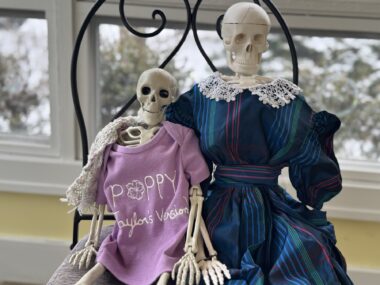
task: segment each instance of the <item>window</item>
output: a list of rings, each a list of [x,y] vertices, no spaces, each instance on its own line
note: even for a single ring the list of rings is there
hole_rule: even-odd
[[[315,110],[327,110],[337,115],[343,123],[340,130],[335,137],[335,148],[338,157],[342,159],[375,161],[380,162],[380,115],[378,111],[380,107],[380,60],[380,40],[362,39],[347,37],[302,36],[294,36],[299,62],[300,84],[308,101]],[[270,51],[264,55],[263,64],[263,73],[272,74],[285,73],[291,78],[291,64],[287,46],[283,39],[277,35],[272,35],[270,39]]]
[[[162,32],[158,38],[150,39],[139,38],[133,35],[122,26],[110,24],[100,24],[98,27],[98,39],[99,65],[97,71],[100,78],[97,88],[100,95],[99,101],[98,112],[101,116],[97,120],[97,128],[99,129],[110,121],[119,109],[122,106],[134,95],[139,75],[145,70],[159,65],[170,52],[171,45],[162,44],[170,39],[175,40],[181,37],[181,31],[171,29],[167,29]],[[184,71],[183,66],[179,66],[177,61],[172,62],[165,68],[170,72],[175,73],[180,85],[183,86],[184,80],[189,72]],[[128,115],[136,115],[139,105],[137,100],[127,112]],[[149,28],[143,28],[146,32],[150,30]]]
[[[300,74],[300,84],[308,101],[315,110],[327,110],[336,114],[342,121],[342,127],[335,139],[335,145],[337,156],[342,159],[380,161],[380,120],[378,112],[380,108],[380,68],[379,40],[297,35],[294,39],[298,54]],[[102,118],[98,122],[98,129],[106,124],[123,104],[134,94],[139,74],[146,69],[159,64],[183,34],[182,30],[166,29],[160,36],[146,40],[132,35],[122,26],[111,24],[99,24],[99,43],[100,62],[98,70],[100,77],[99,85],[101,101],[99,107]],[[203,79],[210,73],[210,69],[198,51],[191,34],[184,45],[167,69],[178,77],[180,90],[186,91],[193,83]],[[283,76],[292,79],[292,67],[286,39],[278,33],[271,33],[269,37],[270,48],[263,56],[261,73],[268,76]],[[209,56],[222,72],[230,72],[226,63],[223,45],[215,32],[202,30],[198,33],[205,50],[212,51]],[[128,111],[131,116],[138,108],[137,101],[133,108]],[[163,44],[170,41],[174,44]]]
[[[70,65],[73,43],[81,24],[95,2],[84,0],[68,1],[56,0],[3,0],[0,5],[0,34],[3,39],[6,34],[13,40],[0,42],[0,187],[5,191],[12,191],[61,195],[80,169],[81,143],[75,120],[70,87]],[[342,126],[336,137],[335,144],[344,179],[345,193],[331,203],[338,208],[335,213],[357,214],[360,219],[379,219],[378,192],[380,155],[379,80],[379,4],[369,0],[347,2],[343,5],[337,5],[325,0],[318,2],[294,0],[295,2],[277,1],[276,4],[293,32],[299,58],[300,82],[308,101],[316,110],[325,109],[337,114],[342,120]],[[163,61],[182,35],[186,15],[183,4],[173,0],[162,1],[144,0],[126,4],[126,12],[136,29],[149,31],[158,24],[151,19],[151,12],[156,8],[162,9],[168,18],[168,27],[157,37],[145,39],[137,38],[120,25],[117,0],[110,0],[105,3],[97,13],[85,35],[78,63],[78,88],[90,144],[98,131],[135,92],[137,78],[142,71]],[[214,30],[216,20],[233,1],[204,1],[198,14],[199,37],[205,50],[219,70],[225,73],[227,69],[223,45]],[[206,77],[211,71],[196,46],[191,31],[185,43],[167,68],[178,79],[181,93],[185,91],[194,83]],[[273,27],[269,41],[271,50],[263,55],[262,73],[272,76],[281,76],[291,79],[291,66],[288,47],[280,34],[278,24],[273,19]],[[19,98],[6,103],[13,105],[4,112],[5,96]],[[17,52],[10,54],[11,42],[18,40]],[[373,198],[359,199],[358,194]],[[31,77],[27,74],[32,67],[34,71]],[[370,209],[372,215],[362,209]]]
[[[166,29],[157,37],[145,39],[136,37],[129,32],[122,26],[114,24],[103,24],[98,25],[98,41],[99,63],[97,71],[100,78],[97,86],[99,97],[99,103],[96,114],[101,114],[101,118],[97,118],[97,129],[99,129],[110,121],[120,108],[124,104],[134,95],[139,75],[145,70],[159,65],[167,57],[183,35],[183,30],[177,29]],[[191,33],[188,38],[175,58],[167,65],[165,69],[175,75],[178,82],[180,92],[184,92],[188,88],[194,83],[205,77],[209,72],[209,68],[202,56],[198,53],[193,52],[198,50]],[[206,31],[201,31],[200,34],[201,39],[208,42],[209,38],[216,32]],[[137,100],[127,112],[126,115],[135,115],[139,107]],[[146,32],[150,32],[153,28],[142,28]]]
[[[380,159],[378,143],[379,115],[373,110],[373,120],[360,111],[363,107],[375,110],[379,103],[377,82],[378,68],[376,64],[379,55],[378,44],[378,32],[373,15],[374,8],[372,4],[360,4],[360,10],[354,2],[346,5],[327,6],[329,10],[322,9],[323,5],[308,4],[306,8],[301,0],[297,4],[275,3],[283,14],[293,33],[298,55],[300,71],[300,85],[303,89],[306,99],[316,111],[325,109],[338,115],[342,121],[342,126],[335,138],[335,148],[342,170],[344,185],[344,192],[327,205],[329,213],[335,217],[371,220],[378,219],[378,204],[372,201],[378,200],[378,170]],[[144,40],[133,36],[122,26],[117,13],[117,7],[109,5],[107,10],[98,17],[92,29],[94,35],[89,37],[88,45],[97,47],[95,54],[81,63],[86,66],[86,61],[96,81],[96,103],[92,105],[88,114],[88,123],[97,122],[88,128],[95,134],[135,92],[138,73],[128,73],[128,62],[132,63],[133,68],[137,68],[136,63],[150,67],[157,66],[175,46],[182,34],[184,14],[182,8],[173,4],[173,10],[167,11],[167,19],[175,21],[158,36]],[[206,77],[211,70],[196,47],[191,30],[186,41],[168,68],[179,79],[180,91],[184,92],[194,83]],[[216,4],[205,1],[198,15],[198,29],[203,47],[218,69],[225,74],[228,70],[222,43],[214,30],[216,19],[228,5],[221,3]],[[269,38],[270,50],[263,55],[262,73],[271,76],[282,76],[291,80],[292,76],[289,48],[275,20],[273,20],[273,28]],[[151,24],[150,12],[159,5],[148,1],[151,6],[126,5],[126,14],[135,18],[129,18],[137,29],[148,31],[158,23]],[[144,62],[133,56],[143,52],[149,53]],[[290,189],[290,184],[284,169],[282,184]],[[134,41],[129,48],[123,48],[123,41]],[[90,4],[81,4],[84,11],[89,11]],[[360,45],[362,54],[355,52]],[[119,52],[114,53],[110,50],[119,48]],[[136,51],[132,50],[137,46],[141,47]],[[97,62],[95,69],[91,62]],[[366,80],[365,73],[371,73]],[[113,71],[119,76],[111,76]],[[351,13],[355,10],[355,18]],[[364,200],[359,197],[369,197]],[[153,49],[154,55],[149,54]],[[321,49],[326,45],[328,49]],[[139,107],[135,104],[135,111]],[[91,48],[86,51],[91,53]]]
[[[20,17],[6,17],[2,16],[0,19],[0,34],[2,41],[0,48],[0,131],[2,139],[20,137],[31,137],[45,141],[51,135],[50,115],[49,86],[48,59],[47,36],[47,23],[45,19],[41,19]]]
[[[0,187],[1,191],[41,194],[53,194],[62,195],[67,187],[80,168],[80,162],[75,160],[75,136],[74,119],[70,89],[70,60],[73,47],[73,2],[56,0],[29,0],[11,1],[6,0],[0,2],[0,34],[1,38],[0,47]]]

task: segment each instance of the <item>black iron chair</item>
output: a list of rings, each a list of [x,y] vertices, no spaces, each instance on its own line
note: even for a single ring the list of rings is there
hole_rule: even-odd
[[[81,27],[75,43],[71,65],[71,80],[72,96],[81,136],[83,161],[83,165],[87,164],[88,144],[86,125],[83,116],[78,94],[77,83],[77,65],[79,52],[85,32],[96,13],[107,0],[98,0],[93,6],[86,17]],[[188,0],[183,0],[187,14],[187,20],[185,29],[182,37],[180,41],[170,54],[159,66],[159,68],[164,68],[178,52],[186,39],[190,29],[193,31],[194,38],[199,50],[210,67],[214,71],[218,71],[203,48],[198,36],[197,25],[197,15],[203,0],[198,0],[192,9]],[[293,67],[293,82],[298,85],[298,64],[296,51],[291,34],[283,18],[278,10],[271,0],[262,0],[276,18],[280,25],[287,39],[291,55]],[[48,284],[58,284],[62,285],[67,284],[73,285],[87,271],[74,268],[68,263],[68,256],[53,275]],[[152,19],[160,18],[161,22],[158,28],[154,31],[150,33],[143,33],[136,30],[131,26],[125,14],[125,0],[120,0],[119,5],[119,11],[122,22],[129,31],[136,36],[145,38],[154,37],[163,31],[168,23],[165,15],[161,10],[157,9],[152,12]],[[77,210],[74,215],[72,244],[70,248],[74,251],[82,249],[87,238],[82,239],[78,244],[78,233],[79,225],[82,220],[92,220],[92,215],[80,215]],[[95,283],[98,284],[122,284],[109,274],[106,274]],[[120,110],[113,119],[120,117],[132,104],[137,99],[135,94]],[[220,25],[224,15],[221,15],[216,22],[216,31],[221,39],[221,34]],[[111,227],[107,227],[102,232],[103,239],[111,231]],[[104,219],[111,220],[115,218],[111,215],[106,215]],[[260,5],[260,0],[253,0],[256,4]]]

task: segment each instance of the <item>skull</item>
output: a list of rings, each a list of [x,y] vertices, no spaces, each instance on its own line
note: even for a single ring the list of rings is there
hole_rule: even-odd
[[[173,102],[177,94],[177,83],[174,77],[166,71],[158,68],[155,68],[144,71],[141,75],[138,81],[136,93],[137,93],[137,98],[141,105],[141,107],[138,113],[139,117],[149,126],[154,126],[160,123],[164,118],[164,114],[166,106]]]
[[[222,24],[222,33],[223,41],[227,54],[227,59],[228,65],[235,73],[249,76],[254,74],[258,71],[262,53],[267,50],[268,46],[267,37],[271,25],[269,17],[265,10],[255,3],[241,2],[233,5],[227,10],[224,16]]]

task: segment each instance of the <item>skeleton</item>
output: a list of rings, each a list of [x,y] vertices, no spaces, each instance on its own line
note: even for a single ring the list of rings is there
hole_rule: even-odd
[[[224,16],[221,29],[223,41],[227,56],[227,63],[231,70],[235,72],[235,76],[222,76],[223,79],[231,84],[244,88],[249,88],[258,84],[270,82],[271,78],[256,75],[261,61],[262,53],[266,51],[269,46],[267,41],[267,37],[271,25],[269,17],[265,10],[255,3],[241,2],[233,5],[227,10]]]
[[[188,279],[189,284],[199,284],[201,274],[202,274],[206,284],[210,284],[210,277],[213,285],[224,284],[224,277],[230,278],[230,275],[225,265],[221,263],[217,260],[217,254],[212,245],[205,224],[201,215],[203,200],[202,191],[199,185],[192,185],[189,190],[190,200],[190,208],[186,239],[184,250],[185,254],[175,265],[172,271],[172,278],[176,280],[176,284],[184,285]],[[160,128],[160,124],[164,118],[165,107],[175,100],[176,91],[176,81],[170,74],[163,70],[159,69],[151,69],[146,71],[140,76],[137,87],[137,98],[141,105],[138,115],[139,120],[143,122],[145,126],[137,126],[129,127],[119,133],[119,137],[117,142],[123,145],[133,147],[144,143],[150,140]],[[92,259],[97,253],[99,246],[99,239],[104,217],[105,205],[97,205],[94,210],[88,239],[85,245],[85,248],[73,254],[69,261],[72,265],[76,265],[80,268],[88,268]],[[101,276],[105,271],[105,267],[98,262],[94,267],[87,272],[75,285],[84,285],[93,284],[97,278]],[[166,272],[159,277],[157,284],[161,285],[167,283],[170,277],[170,273]],[[203,244],[204,242],[211,259],[207,259],[204,250]]]

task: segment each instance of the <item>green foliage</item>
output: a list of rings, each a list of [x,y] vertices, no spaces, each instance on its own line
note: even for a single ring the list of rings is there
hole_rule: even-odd
[[[37,120],[32,124],[28,119],[32,111],[36,109],[47,96],[42,90],[47,88],[48,83],[42,79],[35,87],[31,87],[29,80],[32,76],[33,72],[28,53],[29,49],[25,47],[23,35],[20,29],[27,19],[22,18],[0,18],[0,27],[1,31],[12,35],[13,39],[17,42],[18,46],[13,53],[0,53],[0,118],[3,122],[0,126],[0,132],[10,132],[14,134],[24,133],[35,134],[42,134],[46,122],[42,120]],[[29,39],[35,40],[32,34]],[[10,43],[3,42],[5,46]]]
[[[324,109],[337,114],[342,121],[342,126],[335,139],[335,146],[339,157],[355,159],[366,159],[380,161],[380,47],[378,40],[297,36],[294,37],[298,54],[300,73],[300,85],[307,100],[316,111]],[[0,17],[0,31],[10,32],[19,45],[12,54],[0,52],[0,132],[45,134],[43,129],[49,126],[48,115],[48,70],[37,69],[45,74],[32,84],[30,79],[35,75],[37,68],[30,63],[29,51],[33,50],[24,47],[33,46],[37,49],[42,47],[41,38],[31,35],[26,43],[20,28],[27,19]],[[98,79],[100,98],[97,106],[100,111],[101,125],[108,123],[112,117],[134,94],[139,75],[145,70],[159,65],[175,46],[182,35],[182,31],[177,31],[164,37],[152,39],[153,44],[147,40],[133,36],[120,26],[117,37],[104,35],[100,35],[99,58],[99,72]],[[271,33],[269,40],[270,48],[264,55],[260,73],[268,76],[292,78],[292,67],[288,45],[283,35]],[[225,53],[218,39],[205,35],[202,45],[212,47],[211,56],[214,63],[225,62]],[[173,59],[165,69],[174,75],[179,82],[180,90],[187,79],[191,78],[191,72]],[[223,66],[218,69],[225,72],[229,67]],[[137,110],[139,104],[135,104],[132,112]],[[206,66],[206,62],[196,63]],[[34,120],[29,120],[32,113]]]
[[[38,106],[39,102],[37,94],[27,88],[26,83],[21,73],[18,63],[18,59],[11,55],[7,57],[0,55],[0,111],[1,117],[9,122],[9,128],[14,132],[21,132],[26,130],[27,126],[23,118],[28,115],[31,109]],[[15,83],[11,85],[6,82],[10,80]],[[15,85],[18,83],[19,86]]]
[[[106,36],[100,36],[100,62],[101,114],[101,125],[103,126],[109,122],[120,107],[124,105],[136,92],[137,81],[141,73],[149,68],[158,67],[163,59],[162,54],[166,55],[174,46],[162,51],[159,53],[151,48],[147,44],[145,39],[136,37],[132,35],[124,28],[119,27],[119,36],[117,40],[107,40]],[[180,83],[180,86],[189,73],[180,68],[176,67],[172,60],[164,69],[173,74]],[[137,100],[128,111],[128,114],[133,114],[137,112],[139,105]]]
[[[379,64],[380,54],[379,41],[374,40],[296,36],[294,40],[298,54],[300,81],[299,85],[303,89],[306,99],[316,111],[325,110],[337,114],[343,123],[340,130],[335,137],[335,147],[338,157],[352,159],[366,159],[380,161],[380,71]],[[292,64],[288,45],[284,36],[279,34],[271,34],[269,38],[270,49],[264,54],[260,73],[268,76],[292,78]],[[224,56],[224,52],[220,52],[218,56],[214,54],[214,60]]]

